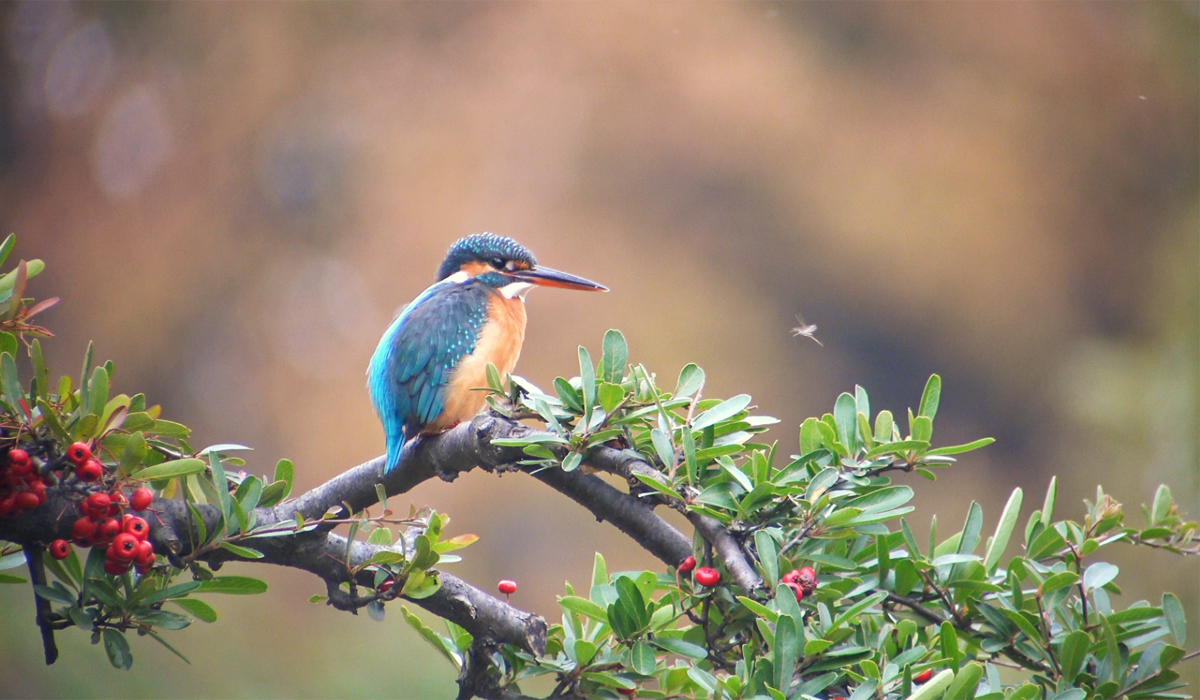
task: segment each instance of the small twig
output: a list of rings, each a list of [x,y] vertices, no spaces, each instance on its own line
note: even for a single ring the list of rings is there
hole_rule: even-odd
[[[54,636],[54,629],[51,623],[51,618],[53,614],[49,601],[43,598],[34,591],[36,621],[41,631],[46,664],[51,666],[57,659],[59,654]],[[33,585],[46,585],[46,579],[43,558],[43,547],[36,544],[30,544],[25,547],[26,561]]]

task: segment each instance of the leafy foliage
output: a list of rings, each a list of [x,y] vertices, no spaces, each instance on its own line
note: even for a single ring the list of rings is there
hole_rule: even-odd
[[[483,656],[493,689],[516,692],[527,678],[551,676],[558,697],[802,698],[996,700],[1184,697],[1175,666],[1188,657],[1184,611],[1176,595],[1115,607],[1120,571],[1100,551],[1119,542],[1186,554],[1199,554],[1198,526],[1179,513],[1165,485],[1143,511],[1144,527],[1130,526],[1122,506],[1098,488],[1079,520],[1056,520],[1057,481],[1019,529],[1025,494],[1016,488],[993,527],[974,502],[961,528],[940,532],[934,516],[927,544],[918,543],[909,525],[913,488],[892,483],[890,472],[915,472],[929,478],[992,439],[935,448],[932,438],[942,385],[936,374],[901,423],[886,409],[873,414],[864,388],[838,396],[830,413],[802,421],[795,451],[759,440],[775,419],[754,414],[751,397],[704,398],[705,371],[689,363],[669,391],[641,364],[631,364],[625,338],[614,329],[604,336],[599,362],[581,346],[578,377],[555,379],[552,393],[488,367],[489,407],[508,418],[540,420],[546,429],[492,444],[520,448],[528,471],[619,463],[634,495],[649,505],[670,507],[732,539],[724,548],[698,526],[693,557],[719,573],[719,582],[696,578],[702,569],[612,572],[598,553],[587,589],[568,586],[559,600],[562,619],[549,627],[543,652],[479,639],[451,619],[442,635],[403,607],[403,618],[465,676]],[[217,619],[217,611],[195,593],[262,594],[267,584],[249,576],[218,576],[204,563],[214,557],[253,562],[275,541],[347,524],[342,587],[331,581],[328,593],[366,606],[371,617],[383,620],[385,603],[398,597],[418,601],[440,590],[440,566],[459,560],[452,552],[475,542],[475,535],[442,538],[449,517],[426,509],[393,518],[382,485],[376,489],[383,515],[332,508],[320,518],[259,522],[259,514],[290,497],[295,467],[280,459],[271,478],[246,474],[239,444],[193,449],[187,427],[164,419],[143,395],[112,395],[113,363],[94,366],[89,345],[80,378],[50,382],[39,342],[50,334],[28,320],[51,303],[24,299],[25,282],[43,269],[39,261],[21,262],[0,281],[0,459],[17,446],[27,451],[55,497],[76,505],[88,495],[146,483],[155,490],[154,510],[175,501],[190,515],[184,543],[155,542],[168,561],[143,573],[106,574],[104,550],[26,562],[53,535],[0,544],[0,584],[26,581],[8,571],[24,564],[53,578],[33,581],[37,596],[52,607],[39,621],[48,629],[81,628],[102,644],[114,667],[129,669],[133,659],[126,632],[152,637],[183,658],[160,634]],[[100,481],[85,484],[66,465],[67,446],[87,442],[104,468]],[[370,557],[351,564],[351,548],[359,537],[374,548]],[[372,579],[375,591],[360,601],[353,594],[360,573]],[[15,361],[23,344],[33,372],[23,380]],[[14,247],[11,236],[0,245],[0,263]],[[618,451],[622,460],[598,460],[605,451]]]

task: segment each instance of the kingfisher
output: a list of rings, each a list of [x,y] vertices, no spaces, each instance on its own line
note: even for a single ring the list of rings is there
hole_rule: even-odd
[[[464,237],[452,244],[436,275],[436,282],[405,307],[383,335],[368,367],[368,387],[374,407],[384,426],[387,446],[386,474],[397,466],[404,445],[415,436],[440,433],[476,416],[485,402],[486,372],[487,363],[493,364],[502,375],[513,371],[522,346],[526,322],[524,296],[536,285],[588,291],[607,291],[606,287],[586,279],[538,265],[531,251],[511,238],[488,232]]]

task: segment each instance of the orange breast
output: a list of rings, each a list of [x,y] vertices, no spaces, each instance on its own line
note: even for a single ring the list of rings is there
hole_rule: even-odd
[[[471,420],[484,405],[486,392],[473,389],[487,386],[486,366],[489,362],[495,365],[502,376],[512,371],[518,359],[523,341],[526,323],[525,306],[520,296],[508,300],[499,294],[493,294],[489,301],[489,318],[481,331],[473,352],[461,360],[451,376],[444,393],[445,410],[442,415],[423,432],[432,433],[440,432],[458,423]]]

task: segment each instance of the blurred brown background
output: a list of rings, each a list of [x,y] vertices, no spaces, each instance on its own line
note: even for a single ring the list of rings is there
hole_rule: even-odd
[[[196,431],[196,443],[245,442],[256,472],[290,456],[305,488],[382,452],[383,438],[365,393],[365,364],[392,314],[427,285],[450,242],[483,229],[516,236],[546,263],[608,284],[610,295],[534,292],[520,373],[541,386],[576,372],[575,345],[597,348],[607,327],[625,331],[632,355],[672,383],[681,365],[694,360],[709,372],[708,396],[752,393],[762,412],[783,419],[771,436],[792,452],[801,419],[829,410],[839,392],[865,385],[876,409],[915,406],[927,375],[939,371],[946,382],[936,439],[942,444],[993,434],[1000,441],[929,485],[920,479],[917,522],[960,523],[972,498],[984,504],[990,529],[1012,487],[1026,488],[1026,515],[1039,505],[1050,475],[1060,476],[1060,515],[1078,517],[1098,482],[1133,510],[1166,481],[1187,510],[1198,516],[1198,126],[1198,3],[722,3],[84,4],[32,2],[0,6],[0,223],[19,237],[18,255],[48,262],[32,293],[64,299],[44,320],[59,336],[47,346],[54,372],[76,374],[88,339],[117,364],[117,388],[143,392]],[[16,697],[448,697],[454,674],[392,611],[383,625],[304,602],[323,589],[315,578],[287,571],[228,566],[269,579],[272,590],[260,599],[214,598],[222,619],[168,636],[195,664],[188,667],[148,640],[136,640],[133,672],[115,672],[84,634],[60,633],[61,663],[43,667],[27,587],[0,589],[0,695]],[[410,499],[452,514],[451,533],[483,536],[451,571],[486,588],[503,576],[521,582],[514,603],[549,615],[564,580],[586,581],[596,549],[608,554],[611,570],[658,565],[534,480],[472,473],[452,485],[427,484]],[[1200,641],[1197,562],[1124,550],[1110,555],[1124,570],[1122,604],[1178,590]],[[799,314],[816,325],[824,347],[789,333]]]

